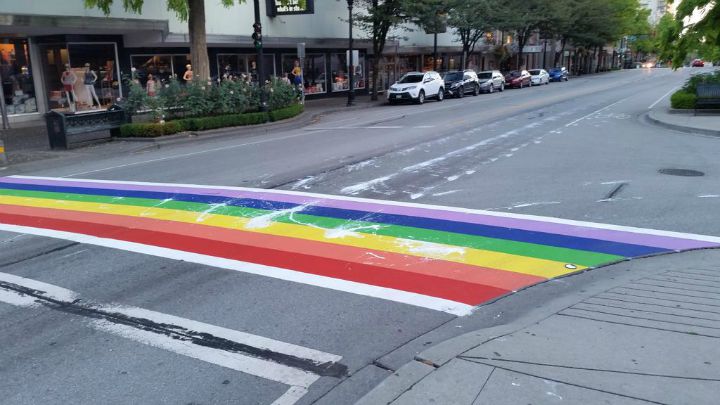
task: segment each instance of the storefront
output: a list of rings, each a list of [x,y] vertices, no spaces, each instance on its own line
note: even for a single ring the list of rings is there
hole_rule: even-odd
[[[0,73],[2,93],[9,117],[36,113],[39,111],[35,86],[34,70],[31,62],[30,45],[27,38],[4,36],[0,36]]]

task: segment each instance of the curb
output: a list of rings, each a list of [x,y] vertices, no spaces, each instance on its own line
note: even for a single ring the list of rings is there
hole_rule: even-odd
[[[720,137],[720,130],[713,130],[701,128],[692,127],[681,125],[669,123],[658,118],[653,116],[653,110],[645,114],[646,119],[653,124],[659,126],[669,129],[681,132],[706,135]]]

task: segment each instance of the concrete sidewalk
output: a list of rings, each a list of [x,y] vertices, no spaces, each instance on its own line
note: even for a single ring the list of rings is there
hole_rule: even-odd
[[[717,404],[720,388],[720,250],[703,250],[637,260],[590,271],[607,273],[600,284],[589,285],[571,296],[559,297],[539,308],[529,310],[528,315],[509,324],[472,332],[441,343],[417,355],[415,360],[403,366],[359,401],[361,405],[396,404],[462,404],[469,405],[534,404]],[[493,303],[477,311],[492,311]],[[548,288],[547,284],[530,288]]]
[[[651,110],[648,114],[648,120],[657,125],[670,129],[678,131],[715,136],[720,136],[720,111],[716,111],[712,113],[700,111],[697,115],[692,111],[672,110],[666,107],[659,107]]]

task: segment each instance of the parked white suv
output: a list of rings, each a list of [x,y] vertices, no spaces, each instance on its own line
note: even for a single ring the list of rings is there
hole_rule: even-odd
[[[423,104],[427,98],[433,97],[442,102],[444,98],[444,81],[438,73],[433,71],[423,73],[421,72],[410,72],[406,74],[390,87],[387,93],[387,99],[390,104],[394,104],[403,101],[413,101],[419,104]]]

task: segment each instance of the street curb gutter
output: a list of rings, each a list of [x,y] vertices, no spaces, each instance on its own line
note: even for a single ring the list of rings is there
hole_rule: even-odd
[[[648,112],[650,113],[645,114],[645,118],[653,124],[669,129],[681,132],[699,134],[720,137],[720,130],[713,130],[701,128],[690,127],[681,125],[673,124],[663,121],[654,116],[653,111]]]

